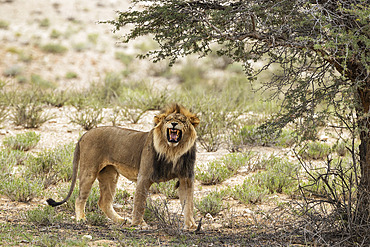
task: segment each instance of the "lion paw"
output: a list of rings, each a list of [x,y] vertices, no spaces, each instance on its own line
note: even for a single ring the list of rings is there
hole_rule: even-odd
[[[120,218],[114,219],[114,223],[115,222],[121,225],[131,225],[131,220],[127,218],[123,217],[118,217]]]
[[[147,223],[143,220],[142,221],[138,223],[139,222],[133,223],[132,222],[131,227],[135,227],[135,228],[137,227],[141,229],[148,229],[149,227]]]

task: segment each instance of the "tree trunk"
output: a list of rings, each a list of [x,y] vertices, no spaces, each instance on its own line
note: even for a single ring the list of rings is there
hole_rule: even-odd
[[[370,224],[370,108],[369,110],[370,102],[370,80],[368,79],[366,85],[358,91],[360,98],[360,105],[358,111],[358,121],[360,132],[360,139],[361,143],[359,148],[361,175],[358,197],[357,205],[358,209],[359,223],[363,224],[365,223]]]

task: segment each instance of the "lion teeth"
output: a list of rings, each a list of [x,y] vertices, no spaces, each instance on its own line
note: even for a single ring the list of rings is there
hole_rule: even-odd
[[[180,130],[174,129],[168,129],[169,135],[169,140],[171,141],[175,141],[177,142],[179,138],[180,134]]]

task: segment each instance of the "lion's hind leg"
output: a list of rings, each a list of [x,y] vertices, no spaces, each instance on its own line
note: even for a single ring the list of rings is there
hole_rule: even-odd
[[[79,194],[76,200],[75,204],[76,220],[78,221],[85,220],[85,206],[93,184],[96,179],[97,174],[91,173],[89,174],[80,174],[79,183]]]
[[[115,223],[125,223],[127,220],[117,214],[113,207],[113,202],[116,190],[119,174],[113,166],[107,166],[99,172],[98,177],[99,184],[100,190],[100,198],[98,204],[100,208],[105,214],[108,218],[112,219]]]

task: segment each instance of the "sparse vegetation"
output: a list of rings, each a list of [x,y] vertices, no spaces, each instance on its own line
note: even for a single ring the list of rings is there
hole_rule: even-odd
[[[25,172],[27,177],[40,179],[41,183],[45,189],[52,185],[54,185],[61,180],[65,182],[71,180],[72,170],[72,162],[74,146],[76,146],[72,143],[67,145],[58,147],[54,149],[50,150],[46,150],[41,152],[36,156],[32,156],[26,161],[26,165],[27,169]]]
[[[50,38],[53,39],[57,39],[61,37],[62,36],[62,32],[59,31],[55,29],[53,29],[50,34]]]
[[[65,75],[65,78],[68,79],[74,79],[78,78],[78,74],[77,73],[72,71],[68,71]]]
[[[50,226],[62,220],[63,216],[55,212],[55,208],[48,206],[42,206],[40,204],[37,208],[28,210],[25,214],[25,218],[27,222],[32,224],[36,226],[37,227],[44,226]]]
[[[156,193],[160,193],[164,195],[169,199],[176,199],[180,198],[178,196],[177,190],[175,187],[178,180],[171,180],[167,182],[162,182],[154,184],[151,187],[152,192]]]
[[[43,18],[45,19],[40,20],[39,25],[41,28],[48,28],[50,25],[50,20],[47,18]]]
[[[12,104],[12,110],[11,119],[15,125],[20,126],[27,128],[36,128],[40,126],[47,121],[53,117],[44,112],[44,107],[41,102],[41,95],[37,93],[33,92],[31,93],[23,93],[19,95],[15,94]]]
[[[88,49],[88,44],[83,42],[81,42],[73,44],[73,49],[77,52],[82,52]]]
[[[88,130],[98,126],[102,121],[103,120],[102,111],[102,107],[97,103],[94,105],[87,105],[84,103],[80,104],[82,105],[75,106],[75,112],[70,114],[69,116],[71,123],[74,123],[80,125],[83,129]]]
[[[284,193],[290,195],[298,192],[298,184],[297,177],[299,166],[276,156],[270,156],[269,158],[260,160],[259,167],[264,168],[251,176],[245,179],[242,185],[236,185],[233,189],[229,190],[229,194],[235,199],[247,204],[254,204],[262,202],[266,196],[266,195],[276,193]]]
[[[66,47],[60,44],[54,43],[49,43],[42,46],[41,45],[41,50],[47,53],[58,54],[63,54],[67,52],[69,50]]]
[[[1,193],[2,194],[6,196],[13,201],[24,202],[29,202],[35,198],[41,196],[43,189],[42,184],[36,179],[37,180],[32,180],[28,178],[24,177],[22,177],[13,176],[7,178],[2,181],[2,183],[0,187]]]
[[[134,57],[130,55],[128,55],[122,52],[116,52],[115,54],[115,58],[123,63],[124,65],[129,66],[129,64],[133,61]]]
[[[255,182],[253,178],[246,178],[243,183],[242,185],[237,185],[230,191],[230,195],[235,199],[245,204],[252,204],[261,203],[264,199],[268,192],[267,188],[262,187],[256,183]]]
[[[21,67],[18,65],[14,65],[6,69],[3,73],[4,76],[9,77],[14,77],[18,76],[22,74],[22,67]]]
[[[0,29],[8,29],[9,27],[9,22],[8,22],[4,20],[0,20]]]
[[[98,43],[99,34],[97,33],[92,33],[88,34],[87,38],[89,42],[95,45]]]
[[[221,183],[232,176],[236,174],[239,168],[243,166],[249,166],[250,154],[246,153],[247,154],[232,154],[226,155],[223,159],[212,161],[207,164],[203,166],[197,166],[196,171],[196,179],[200,181],[203,185],[213,185]]]
[[[195,206],[199,211],[201,215],[205,216],[206,214],[210,214],[211,216],[215,216],[221,212],[222,210],[226,209],[226,207],[223,198],[224,200],[225,194],[226,196],[226,191],[217,191],[217,190],[211,192],[207,195],[199,200],[195,200]]]
[[[45,79],[41,76],[37,74],[32,74],[30,80],[31,84],[36,88],[48,90],[46,89],[54,89],[56,88],[56,84],[55,83]]]
[[[321,159],[325,159],[331,152],[331,146],[325,143],[319,142],[308,142],[300,151],[299,153],[303,158],[308,159],[312,159],[316,160]]]
[[[5,138],[3,141],[3,145],[8,148],[16,150],[27,151],[31,149],[36,146],[40,139],[40,134],[38,134],[34,132],[29,132],[22,134],[18,134],[14,136],[10,136]]]

